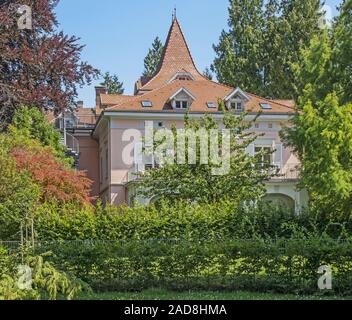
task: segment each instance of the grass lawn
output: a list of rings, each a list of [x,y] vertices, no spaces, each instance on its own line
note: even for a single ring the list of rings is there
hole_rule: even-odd
[[[175,292],[155,289],[139,292],[131,292],[93,293],[94,294],[80,296],[78,300],[343,300],[352,300],[352,297],[326,296],[303,296],[279,294],[245,292]]]

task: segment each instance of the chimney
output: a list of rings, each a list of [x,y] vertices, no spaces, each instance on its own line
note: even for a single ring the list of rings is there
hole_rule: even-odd
[[[77,108],[83,108],[84,106],[84,102],[80,100],[81,101],[77,101]]]
[[[95,87],[96,97],[96,108],[98,112],[102,109],[101,102],[101,98],[99,97],[103,94],[107,94],[107,88],[104,86],[97,86]]]

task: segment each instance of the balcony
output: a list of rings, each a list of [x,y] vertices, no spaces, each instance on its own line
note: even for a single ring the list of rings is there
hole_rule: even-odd
[[[272,171],[276,175],[270,179],[272,180],[281,181],[297,180],[299,179],[300,169],[300,164],[296,163],[294,164],[285,164],[284,166],[280,167],[280,165],[276,164],[274,164],[277,168]]]
[[[94,115],[88,116],[83,116],[81,115],[75,119],[71,119],[67,121],[66,119],[65,124],[66,129],[93,129],[95,128],[95,124],[97,120],[97,116],[92,116]]]
[[[96,122],[98,118],[98,116],[94,115],[81,115],[77,116],[73,114],[62,116],[61,116],[57,118],[53,121],[55,128],[61,131],[67,130],[86,129],[93,130],[95,127]]]

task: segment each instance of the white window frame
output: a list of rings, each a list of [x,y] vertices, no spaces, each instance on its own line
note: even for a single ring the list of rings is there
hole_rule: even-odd
[[[250,97],[243,91],[239,88],[235,88],[228,96],[225,97],[226,106],[228,110],[233,110],[239,112],[244,111],[246,103],[250,100]],[[237,102],[241,102],[242,103],[242,107],[243,108],[239,109],[238,108],[232,109],[232,103],[236,103]],[[236,106],[237,108],[237,103]]]
[[[104,172],[105,170],[105,175],[104,180],[107,181],[109,177],[109,151],[107,148],[105,151],[105,161],[104,165],[105,169]]]
[[[270,149],[271,152],[273,151],[273,145],[265,144],[255,144],[254,147],[254,156],[258,153],[260,153],[255,150],[258,148],[263,149],[267,148]],[[270,155],[270,161],[269,165],[274,165],[274,153],[272,153]],[[262,156],[262,164],[266,163],[264,161],[264,156]]]
[[[230,108],[230,109],[238,112],[244,111],[244,102],[243,100],[236,98],[238,99],[230,99],[230,104],[229,102]],[[235,104],[235,108],[233,108],[233,104]],[[240,108],[237,107],[240,105]]]
[[[174,99],[173,102],[173,108],[179,110],[186,110],[188,109],[190,104],[188,99]],[[181,104],[181,107],[177,107],[178,102],[179,103]],[[184,102],[186,105],[186,107],[183,106]]]

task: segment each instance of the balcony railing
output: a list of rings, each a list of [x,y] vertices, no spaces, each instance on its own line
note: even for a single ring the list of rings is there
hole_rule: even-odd
[[[96,121],[97,121],[97,117],[93,116],[80,116],[77,120],[73,121],[66,121],[65,124],[66,129],[94,129]]]
[[[299,179],[300,168],[299,170],[300,165],[298,164],[286,164],[281,167],[279,166],[281,165],[276,165],[277,168],[276,169],[275,168],[273,173],[276,175],[272,177],[272,180],[295,180]]]
[[[280,164],[274,164],[275,167],[274,167],[270,173],[274,174],[274,176],[270,179],[273,180],[298,180],[300,171],[299,168],[300,164],[287,164],[281,167],[280,168]],[[143,172],[148,169],[149,166],[147,164],[145,167],[142,165],[138,165],[134,164],[129,170],[126,176],[126,181],[129,182],[138,180],[141,177],[137,174]]]
[[[63,131],[66,129],[94,129],[98,116],[94,115],[81,115],[78,117],[63,117],[61,116],[53,120],[52,122],[58,130]]]

